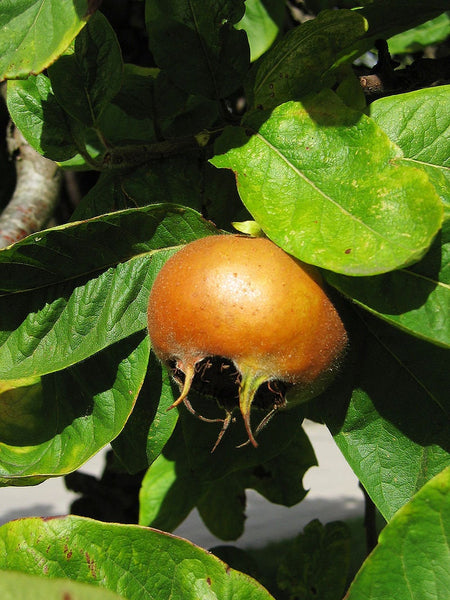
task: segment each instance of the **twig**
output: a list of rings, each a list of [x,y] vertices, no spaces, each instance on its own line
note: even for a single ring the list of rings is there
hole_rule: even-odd
[[[58,201],[61,181],[61,172],[57,164],[45,158],[29,146],[18,129],[11,124],[7,136],[8,149],[11,155],[15,156],[17,179],[16,187],[10,201],[0,216],[0,248],[3,248],[21,239],[30,234],[40,230],[45,226],[53,214]]]
[[[375,44],[378,51],[378,62],[370,72],[359,76],[360,84],[369,102],[381,97],[407,92],[426,87],[448,83],[450,76],[450,57],[445,57],[438,59],[418,59],[406,67],[397,69],[399,64],[391,59],[386,41],[378,39]]]

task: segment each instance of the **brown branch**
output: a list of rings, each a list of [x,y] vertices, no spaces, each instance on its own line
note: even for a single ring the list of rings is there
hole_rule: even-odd
[[[369,72],[359,76],[360,84],[369,102],[381,97],[403,93],[427,87],[448,83],[450,76],[450,56],[434,59],[419,58],[411,64],[403,68],[397,68],[399,64],[391,59],[387,44],[384,40],[377,40],[376,45],[378,52],[378,62]]]
[[[17,179],[16,187],[10,201],[0,216],[0,248],[3,248],[43,228],[47,223],[53,214],[58,201],[61,179],[60,169],[56,163],[45,158],[31,148],[16,127],[10,125],[7,137],[8,148],[11,155],[15,156]]]

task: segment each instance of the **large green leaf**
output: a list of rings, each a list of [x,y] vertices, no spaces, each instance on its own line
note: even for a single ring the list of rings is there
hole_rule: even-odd
[[[450,587],[449,557],[450,553],[450,466],[438,474],[421,489],[408,504],[401,508],[381,533],[378,545],[366,560],[347,593],[344,600],[358,600],[363,597],[367,600],[384,600],[388,598],[421,598],[429,600],[447,600]]]
[[[258,59],[264,52],[268,50],[277,37],[282,26],[285,16],[285,8],[284,3],[277,0],[246,0],[245,7],[245,13],[243,17],[236,25],[236,29],[244,29],[247,33],[250,49],[250,56],[252,62]]]
[[[146,0],[146,20],[149,37],[149,45],[158,66],[167,70],[172,80],[185,91],[214,99],[219,99],[227,96],[236,90],[242,82],[249,65],[249,50],[246,34],[232,27],[244,14],[244,2],[227,0],[206,3],[202,0]]]
[[[49,78],[41,73],[35,77],[31,76],[26,80],[12,81],[8,83],[7,103],[10,114],[15,123],[29,143],[34,149],[47,158],[58,161],[68,160],[77,154],[77,145],[71,127],[70,119],[58,103],[54,95]]]
[[[345,53],[346,49],[363,35],[367,27],[365,19],[355,12],[346,10],[334,11],[321,11],[317,18],[306,22],[290,31],[257,63],[253,83],[253,91],[250,91],[252,106],[261,109],[270,109],[290,100],[297,100],[334,83],[335,77],[329,73],[341,53]]]
[[[120,596],[113,592],[87,584],[70,581],[66,579],[58,579],[54,580],[46,579],[33,575],[11,571],[0,571],[0,593],[3,600],[41,600],[123,600],[123,596]]]
[[[444,226],[424,259],[408,268],[396,270],[386,274],[370,277],[350,277],[330,272],[325,273],[327,281],[342,293],[360,306],[395,326],[429,342],[450,348],[450,220],[444,222]]]
[[[176,247],[203,236],[217,232],[213,225],[204,219],[196,212],[183,206],[172,204],[157,204],[136,209],[130,209],[102,215],[85,221],[73,222],[38,232],[7,248],[0,251],[0,292],[20,292],[67,281],[77,277],[86,276],[137,256],[163,248]]]
[[[67,113],[89,126],[95,125],[102,111],[121,88],[123,67],[120,47],[115,34],[107,19],[98,11],[88,22],[86,27],[79,33],[73,44],[48,70],[56,98]]]
[[[386,39],[392,36],[413,28],[425,22],[438,16],[448,9],[448,0],[376,0],[376,2],[368,2],[361,8],[356,10],[367,19],[369,26],[367,33],[361,41],[356,44],[357,48],[357,55],[371,49],[375,41],[380,38]]]
[[[449,136],[450,118],[448,107],[450,100],[450,85],[427,88],[400,95],[391,96],[377,100],[370,105],[370,115],[387,134],[391,140],[401,148],[404,154],[404,161],[424,169],[446,205],[450,211],[450,140]]]
[[[143,332],[111,347],[88,360],[65,370],[46,376],[35,382],[17,382],[14,388],[8,389],[7,382],[2,383],[4,391],[0,395],[1,418],[0,437],[0,485],[26,485],[38,483],[47,477],[61,475],[75,470],[116,437],[123,427],[131,411],[144,379],[149,355],[149,339]]]
[[[0,80],[7,78],[25,78],[30,74],[37,74],[51,64],[68,46],[81,29],[85,26],[91,3],[85,0],[3,0],[0,15]]]
[[[192,211],[178,207],[156,207],[126,211],[41,232],[24,240],[4,251],[4,280],[9,289],[38,288],[21,293],[7,294],[0,297],[0,378],[8,380],[51,373],[68,367],[91,356],[104,348],[146,327],[146,313],[149,291],[154,278],[166,259],[183,243],[214,232],[214,228]]]
[[[271,112],[251,115],[243,127],[229,128],[217,142],[216,155],[212,160],[214,166],[231,168],[236,174],[238,190],[245,205],[270,239],[290,253],[308,263],[349,275],[369,275],[383,273],[415,262],[424,255],[441,225],[442,205],[436,192],[423,171],[403,162],[401,151],[371,119],[347,107],[331,91],[325,90],[301,103],[290,102],[278,107]]]
[[[245,492],[247,488],[253,488],[270,501],[287,506],[293,506],[302,500],[306,494],[301,481],[305,473],[317,461],[308,438],[297,420],[291,418],[297,429],[292,432],[286,445],[286,429],[281,422],[283,433],[274,421],[268,427],[275,446],[267,444],[258,451],[251,447],[248,452],[241,448],[234,447],[228,438],[224,438],[213,454],[202,448],[188,448],[184,443],[181,429],[177,429],[163,452],[149,468],[143,480],[140,495],[140,523],[170,531],[176,528],[196,505],[205,524],[215,536],[225,540],[235,540],[243,533],[245,518]],[[234,463],[228,458],[225,468],[217,469],[218,462],[215,456],[222,444],[225,449],[221,455],[232,452]],[[188,428],[193,427],[198,439],[201,435],[194,419],[183,419],[184,437]],[[210,464],[204,469],[196,468],[194,454],[205,454],[200,460]],[[212,425],[200,421],[204,433]],[[278,453],[273,447],[278,445]]]
[[[435,18],[416,27],[394,36],[388,40],[389,53],[394,54],[418,52],[427,46],[443,42],[450,34],[450,12],[442,14]]]
[[[136,404],[122,432],[111,444],[114,451],[127,470],[132,473],[136,473],[146,468],[155,461],[172,434],[178,419],[178,410],[167,410],[177,398],[174,388],[175,387],[166,371],[162,369],[157,359],[152,352],[145,380]],[[143,523],[148,524],[150,520]]]
[[[29,144],[45,157],[62,163],[73,168],[98,168],[96,160],[104,151],[104,147],[93,130],[87,127],[64,111],[54,95],[49,78],[42,74],[31,76],[26,80],[12,81],[8,82],[8,90],[7,101],[9,110],[14,121]]]
[[[367,316],[364,320],[367,336],[362,340],[358,339],[365,326],[357,322],[351,331],[352,351],[348,358],[347,377],[342,376],[319,400],[310,403],[313,418],[323,419],[330,429],[339,448],[387,521],[431,478],[450,463],[450,407],[448,391],[450,385],[448,365],[449,351],[404,334],[388,325]]]
[[[53,579],[64,577],[71,580],[88,583],[116,592],[128,600],[198,600],[216,600],[220,598],[238,598],[244,600],[268,600],[273,597],[253,579],[230,568],[213,555],[180,538],[157,531],[130,525],[108,524],[71,516],[66,518],[46,520],[34,518],[15,521],[0,527],[0,568],[33,574]]]
[[[86,359],[110,345],[146,327],[146,312],[148,297],[153,279],[167,257],[167,251],[154,255],[142,255],[104,271],[101,275],[79,279],[12,296],[8,295],[0,297],[0,378],[9,380],[52,373],[66,368]]]

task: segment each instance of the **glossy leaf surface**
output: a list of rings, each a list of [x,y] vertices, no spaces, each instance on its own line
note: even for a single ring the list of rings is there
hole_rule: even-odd
[[[405,94],[386,97],[373,102],[370,107],[370,115],[387,134],[391,140],[402,149],[404,156],[404,161],[424,169],[449,210],[450,204],[450,116],[447,108],[450,101],[450,85],[445,85],[419,90]]]
[[[329,74],[329,70],[335,64],[337,56],[348,48],[354,40],[359,39],[365,32],[367,24],[364,18],[352,11],[341,10],[337,11],[322,11],[318,17],[306,22],[295,28],[282,38],[257,64],[251,94],[253,107],[263,110],[271,109],[287,101],[297,100],[334,83],[334,76]]]
[[[236,24],[236,28],[245,30],[247,34],[250,48],[250,57],[252,62],[258,59],[264,52],[268,50],[278,35],[283,24],[285,6],[277,0],[246,0],[244,17]]]
[[[362,596],[368,600],[382,600],[388,597],[407,598],[414,597],[435,600],[446,600],[450,584],[449,558],[450,542],[450,468],[447,467],[424,486],[394,517],[381,533],[378,545],[366,560],[345,597],[346,600],[358,600]]]
[[[102,215],[85,221],[73,222],[38,232],[0,251],[0,292],[19,292],[59,283],[102,270],[118,263],[140,255],[164,248],[176,247],[208,234],[218,233],[213,225],[202,218],[197,212],[181,206],[172,204],[158,204],[136,209],[130,209]],[[77,261],[73,260],[73,255],[77,255]]]
[[[269,238],[297,258],[330,270],[351,275],[371,275],[381,273],[413,263],[424,255],[441,225],[442,209],[439,197],[423,171],[404,164],[401,151],[371,119],[345,106],[331,91],[325,91],[301,103],[289,102],[268,113],[250,116],[244,128],[229,128],[217,143],[213,165],[232,169],[236,174],[238,190],[245,205]]]
[[[373,318],[366,317],[351,333],[352,350],[347,360],[347,370],[322,397],[311,403],[313,414],[324,420],[330,429],[339,448],[384,517],[388,520],[430,479],[448,465],[450,460],[450,409],[448,391],[450,384],[448,367],[449,351],[407,335]],[[362,331],[366,331],[368,338],[357,341]]]
[[[38,74],[56,59],[68,46],[76,35],[84,26],[89,13],[89,0],[58,0],[57,2],[44,0],[23,0],[19,2],[7,0],[2,3],[2,9],[0,15],[0,79],[26,78],[30,74]]]
[[[111,347],[88,360],[65,370],[42,377],[40,381],[7,390],[0,394],[1,419],[0,438],[0,485],[33,485],[48,477],[61,475],[74,471],[118,435],[129,416],[144,379],[149,355],[149,342],[145,334],[139,334]]]
[[[325,274],[327,281],[350,299],[370,312],[404,331],[434,344],[450,349],[450,219],[444,225],[426,256],[419,262],[409,267],[393,271],[389,273],[372,277],[349,277],[329,272]]]
[[[167,600],[174,598],[212,600],[235,597],[244,600],[268,600],[273,597],[253,579],[232,569],[211,554],[182,539],[158,531],[131,525],[107,524],[77,517],[70,517],[47,520],[32,518],[9,523],[0,528],[0,568],[24,572],[50,578],[65,577],[71,580],[98,586],[117,593],[128,600]]]
[[[158,458],[163,448],[171,436],[178,420],[178,410],[168,410],[178,396],[172,381],[152,352],[150,359],[145,380],[136,404],[122,432],[111,444],[114,451],[129,472],[135,473],[146,468]],[[147,525],[150,520],[142,523]]]
[[[14,307],[11,311],[11,294],[0,296],[0,369],[0,378],[11,379],[41,375],[63,369],[89,357],[106,347],[146,327],[146,310],[151,283],[166,259],[183,243],[214,232],[214,228],[193,211],[176,207],[151,206],[146,209],[133,209],[40,232],[0,252],[3,269],[1,279],[11,292],[17,291],[14,295]],[[33,290],[19,293],[25,288]],[[79,258],[73,262],[74,254]]]
[[[388,41],[389,50],[391,54],[407,53],[416,52],[421,50],[428,45],[440,43],[446,39],[450,33],[450,14],[446,12],[435,18],[405,32],[392,37]]]
[[[35,77],[31,75],[27,80],[12,81],[8,83],[7,105],[12,118],[19,129],[30,145],[41,154],[47,158],[58,161],[68,160],[76,155],[77,151],[76,141],[72,132],[70,120],[57,101],[53,92],[49,78],[41,74]]]
[[[123,597],[113,592],[86,584],[82,584],[62,579],[47,579],[41,578],[35,575],[29,575],[12,571],[0,571],[0,592],[3,600],[18,600],[16,599],[26,600],[123,600]]]

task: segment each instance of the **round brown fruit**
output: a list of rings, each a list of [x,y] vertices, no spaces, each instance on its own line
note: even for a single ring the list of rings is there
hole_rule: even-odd
[[[262,383],[279,381],[311,389],[321,389],[321,383],[328,380],[347,344],[347,336],[339,315],[324,291],[318,270],[292,257],[266,238],[254,238],[236,235],[216,235],[197,240],[186,245],[168,260],[158,274],[151,291],[148,308],[148,329],[154,352],[163,363],[173,366],[184,374],[180,395],[172,407],[183,402],[194,412],[187,398],[197,367],[206,357],[222,357],[233,363],[240,374],[239,405],[250,442],[257,446],[250,422],[250,413],[255,394]],[[228,413],[220,438],[232,418]]]

